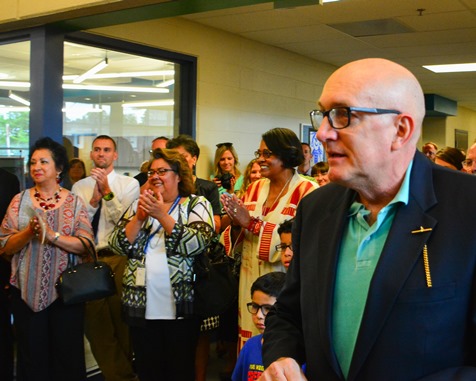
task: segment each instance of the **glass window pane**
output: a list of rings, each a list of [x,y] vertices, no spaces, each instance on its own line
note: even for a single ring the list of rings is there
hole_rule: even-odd
[[[10,170],[18,176],[23,188],[25,183],[25,178],[24,174],[29,152],[29,109],[30,99],[29,95],[30,81],[30,41],[24,41],[22,42],[5,43],[0,45],[0,167]]]
[[[89,154],[92,140],[98,135],[105,134],[114,138],[118,146],[119,158],[115,166],[117,172],[133,175],[137,174],[143,161],[148,160],[151,141],[158,136],[173,136],[178,106],[174,89],[179,65],[169,61],[160,60],[97,47],[65,42],[64,51],[64,67],[63,86],[64,90],[63,131],[70,157],[80,157],[90,166]]]

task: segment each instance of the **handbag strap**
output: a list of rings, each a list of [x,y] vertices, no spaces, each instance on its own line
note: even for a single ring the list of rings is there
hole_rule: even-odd
[[[97,265],[97,253],[95,247],[93,243],[88,237],[82,236],[77,236],[78,240],[79,239],[87,253],[91,256],[95,264]],[[85,239],[89,244],[89,245],[86,244]]]

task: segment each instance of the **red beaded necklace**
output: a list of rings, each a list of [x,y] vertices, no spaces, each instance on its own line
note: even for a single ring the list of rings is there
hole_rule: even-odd
[[[61,198],[60,194],[62,190],[61,186],[59,188],[52,197],[46,199],[42,198],[39,192],[35,186],[35,190],[34,197],[39,204],[42,209],[47,210],[54,208]],[[53,203],[50,201],[54,199]]]

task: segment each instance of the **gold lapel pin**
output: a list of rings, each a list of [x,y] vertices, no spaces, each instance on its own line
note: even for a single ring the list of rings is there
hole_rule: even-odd
[[[432,228],[425,228],[422,226],[420,226],[420,229],[414,230],[410,233],[415,234],[422,233],[432,231]]]

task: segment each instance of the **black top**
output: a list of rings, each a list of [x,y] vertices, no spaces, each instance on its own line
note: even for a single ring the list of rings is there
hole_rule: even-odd
[[[147,172],[141,172],[135,176],[133,177],[138,180],[140,186],[141,186],[147,182],[148,178]]]
[[[221,207],[219,197],[218,187],[214,182],[200,178],[196,178],[195,184],[196,190],[195,194],[203,196],[211,203],[214,215],[221,215]]]

